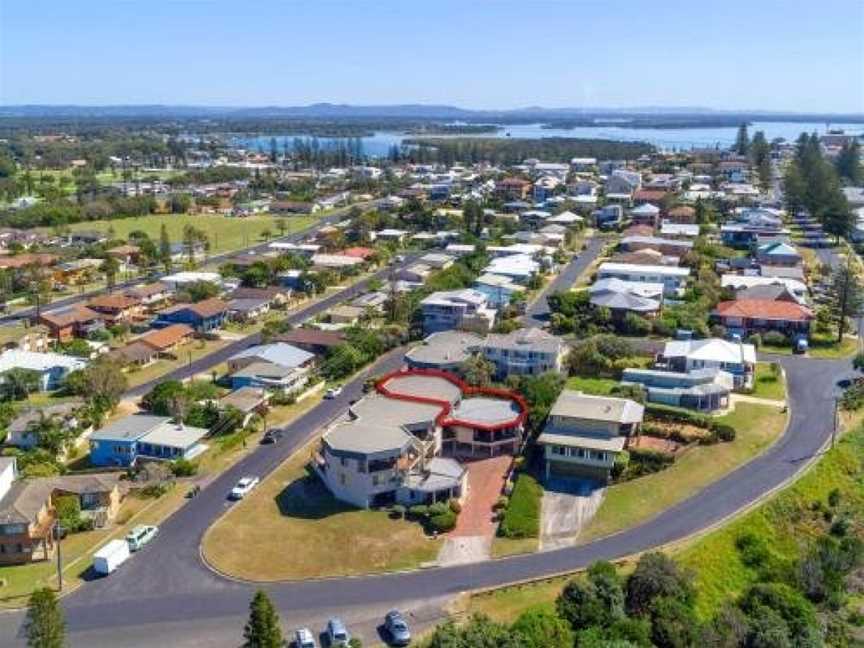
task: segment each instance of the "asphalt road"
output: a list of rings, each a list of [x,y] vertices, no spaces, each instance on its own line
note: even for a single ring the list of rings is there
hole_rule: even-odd
[[[547,297],[556,292],[570,288],[584,271],[595,261],[608,241],[601,236],[594,236],[589,240],[587,248],[568,264],[549,285],[545,287],[541,294],[528,308],[522,319],[526,326],[540,327],[549,322],[550,312]]]
[[[289,628],[336,612],[357,620],[393,605],[409,606],[437,600],[465,591],[581,568],[598,559],[612,559],[669,543],[714,525],[789,480],[820,452],[830,438],[836,380],[852,372],[849,360],[821,360],[798,357],[778,357],[787,374],[792,417],[786,433],[767,452],[688,499],[639,526],[586,545],[468,565],[386,575],[265,585]],[[207,570],[201,561],[198,548],[204,531],[229,505],[224,496],[239,477],[246,474],[267,475],[319,428],[343,411],[350,400],[359,397],[363,376],[348,384],[338,399],[325,402],[287,427],[284,439],[274,446],[261,447],[220,476],[197,497],[163,524],[158,539],[111,576],[88,584],[64,599],[71,642],[74,646],[237,645],[254,586],[225,579]],[[0,645],[14,645],[21,640],[21,613],[11,613],[0,616]],[[380,373],[401,363],[398,354],[393,353],[382,358],[369,372]],[[286,546],[284,551],[303,551],[302,546]]]
[[[276,242],[299,242],[310,234],[325,226],[342,220],[352,207],[366,207],[371,203],[357,203],[357,204],[338,209],[327,216],[322,218],[309,227],[284,237],[277,238],[245,248],[209,257],[206,261],[207,266],[220,263],[230,257],[245,253],[261,253],[267,251],[270,244]],[[69,296],[53,301],[42,308],[42,312],[51,312],[92,298],[107,291],[107,288]],[[115,291],[155,281],[159,277],[166,276],[163,271],[154,276],[133,279],[128,281],[118,282],[115,287]],[[35,307],[17,311],[0,317],[0,324],[12,322],[27,318],[35,315]]]

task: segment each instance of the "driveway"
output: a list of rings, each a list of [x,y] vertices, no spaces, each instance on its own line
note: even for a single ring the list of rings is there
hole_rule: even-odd
[[[599,508],[606,490],[605,486],[595,481],[586,479],[554,479],[546,483],[541,508],[541,531],[540,548],[542,552],[573,545],[582,529],[593,517]]]

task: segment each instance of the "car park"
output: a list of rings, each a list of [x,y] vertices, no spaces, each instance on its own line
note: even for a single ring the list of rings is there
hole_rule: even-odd
[[[327,623],[326,634],[329,646],[347,646],[351,639],[350,633],[340,618],[331,618]]]
[[[406,646],[410,644],[411,640],[411,635],[409,626],[403,615],[397,610],[391,610],[385,616],[385,622],[384,624],[387,635],[388,643],[395,646]]]
[[[294,634],[294,644],[295,648],[317,648],[317,643],[311,631],[307,628],[298,628]]]
[[[242,499],[252,491],[259,482],[261,480],[256,476],[248,476],[240,479],[235,487],[229,492],[229,499],[238,500]]]
[[[150,525],[138,525],[126,536],[126,540],[129,546],[130,551],[134,552],[139,550],[154,539],[158,532],[158,527]]]

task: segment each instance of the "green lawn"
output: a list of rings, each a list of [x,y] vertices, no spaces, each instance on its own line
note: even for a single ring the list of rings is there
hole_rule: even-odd
[[[581,391],[587,394],[600,395],[609,395],[612,389],[620,383],[613,379],[606,378],[573,376],[568,379],[565,387],[569,389]]]
[[[808,354],[810,357],[832,359],[849,357],[855,354],[858,350],[858,339],[853,337],[846,336],[841,343],[837,345],[836,336],[828,336],[813,334],[810,339]],[[777,347],[763,344],[759,349],[760,352],[772,354],[793,355],[793,350],[791,344]]]
[[[286,224],[286,235],[306,228],[314,224],[322,214],[320,213],[310,216],[296,216],[275,218],[271,216],[253,216],[242,218],[204,214],[157,214],[123,219],[92,221],[74,224],[69,227],[73,230],[94,230],[106,232],[113,228],[116,238],[127,239],[130,233],[137,230],[147,233],[154,241],[158,241],[162,224],[166,226],[170,238],[174,243],[181,240],[184,227],[190,224],[208,234],[211,245],[210,254],[229,252],[260,243],[264,240],[263,233],[269,229],[272,237],[276,237],[281,235],[276,223],[281,220]]]
[[[738,403],[733,413],[717,418],[717,422],[736,427],[737,435],[733,442],[693,447],[687,450],[668,469],[637,479],[610,486],[597,513],[579,537],[579,542],[587,542],[635,526],[652,518],[668,508],[693,495],[726,474],[757,456],[776,440],[785,428],[786,416],[776,407],[747,403]]]
[[[786,391],[785,380],[782,371],[773,372],[770,363],[759,362],[756,366],[754,377],[754,388],[751,395],[756,397],[777,400],[784,400],[786,397]]]
[[[436,559],[443,540],[427,538],[418,523],[389,518],[387,512],[356,509],[334,499],[317,477],[307,474],[306,466],[310,457],[311,445],[296,453],[258,486],[250,496],[237,504],[208,530],[201,546],[207,562],[221,571],[234,577],[260,582],[362,574],[413,568]]]

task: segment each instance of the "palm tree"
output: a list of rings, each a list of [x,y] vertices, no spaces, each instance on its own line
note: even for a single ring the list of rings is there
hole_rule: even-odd
[[[28,432],[34,435],[38,446],[48,451],[55,457],[59,456],[67,447],[70,439],[70,435],[67,429],[55,418],[51,416],[46,416],[45,413],[40,411],[38,419],[28,424]]]
[[[110,293],[113,289],[116,282],[116,276],[120,268],[118,260],[111,256],[106,256],[100,267],[100,271],[105,274],[107,288]]]
[[[13,368],[5,373],[2,385],[3,397],[7,400],[23,400],[31,393],[38,390],[39,385],[38,374],[29,370],[18,368]]]

